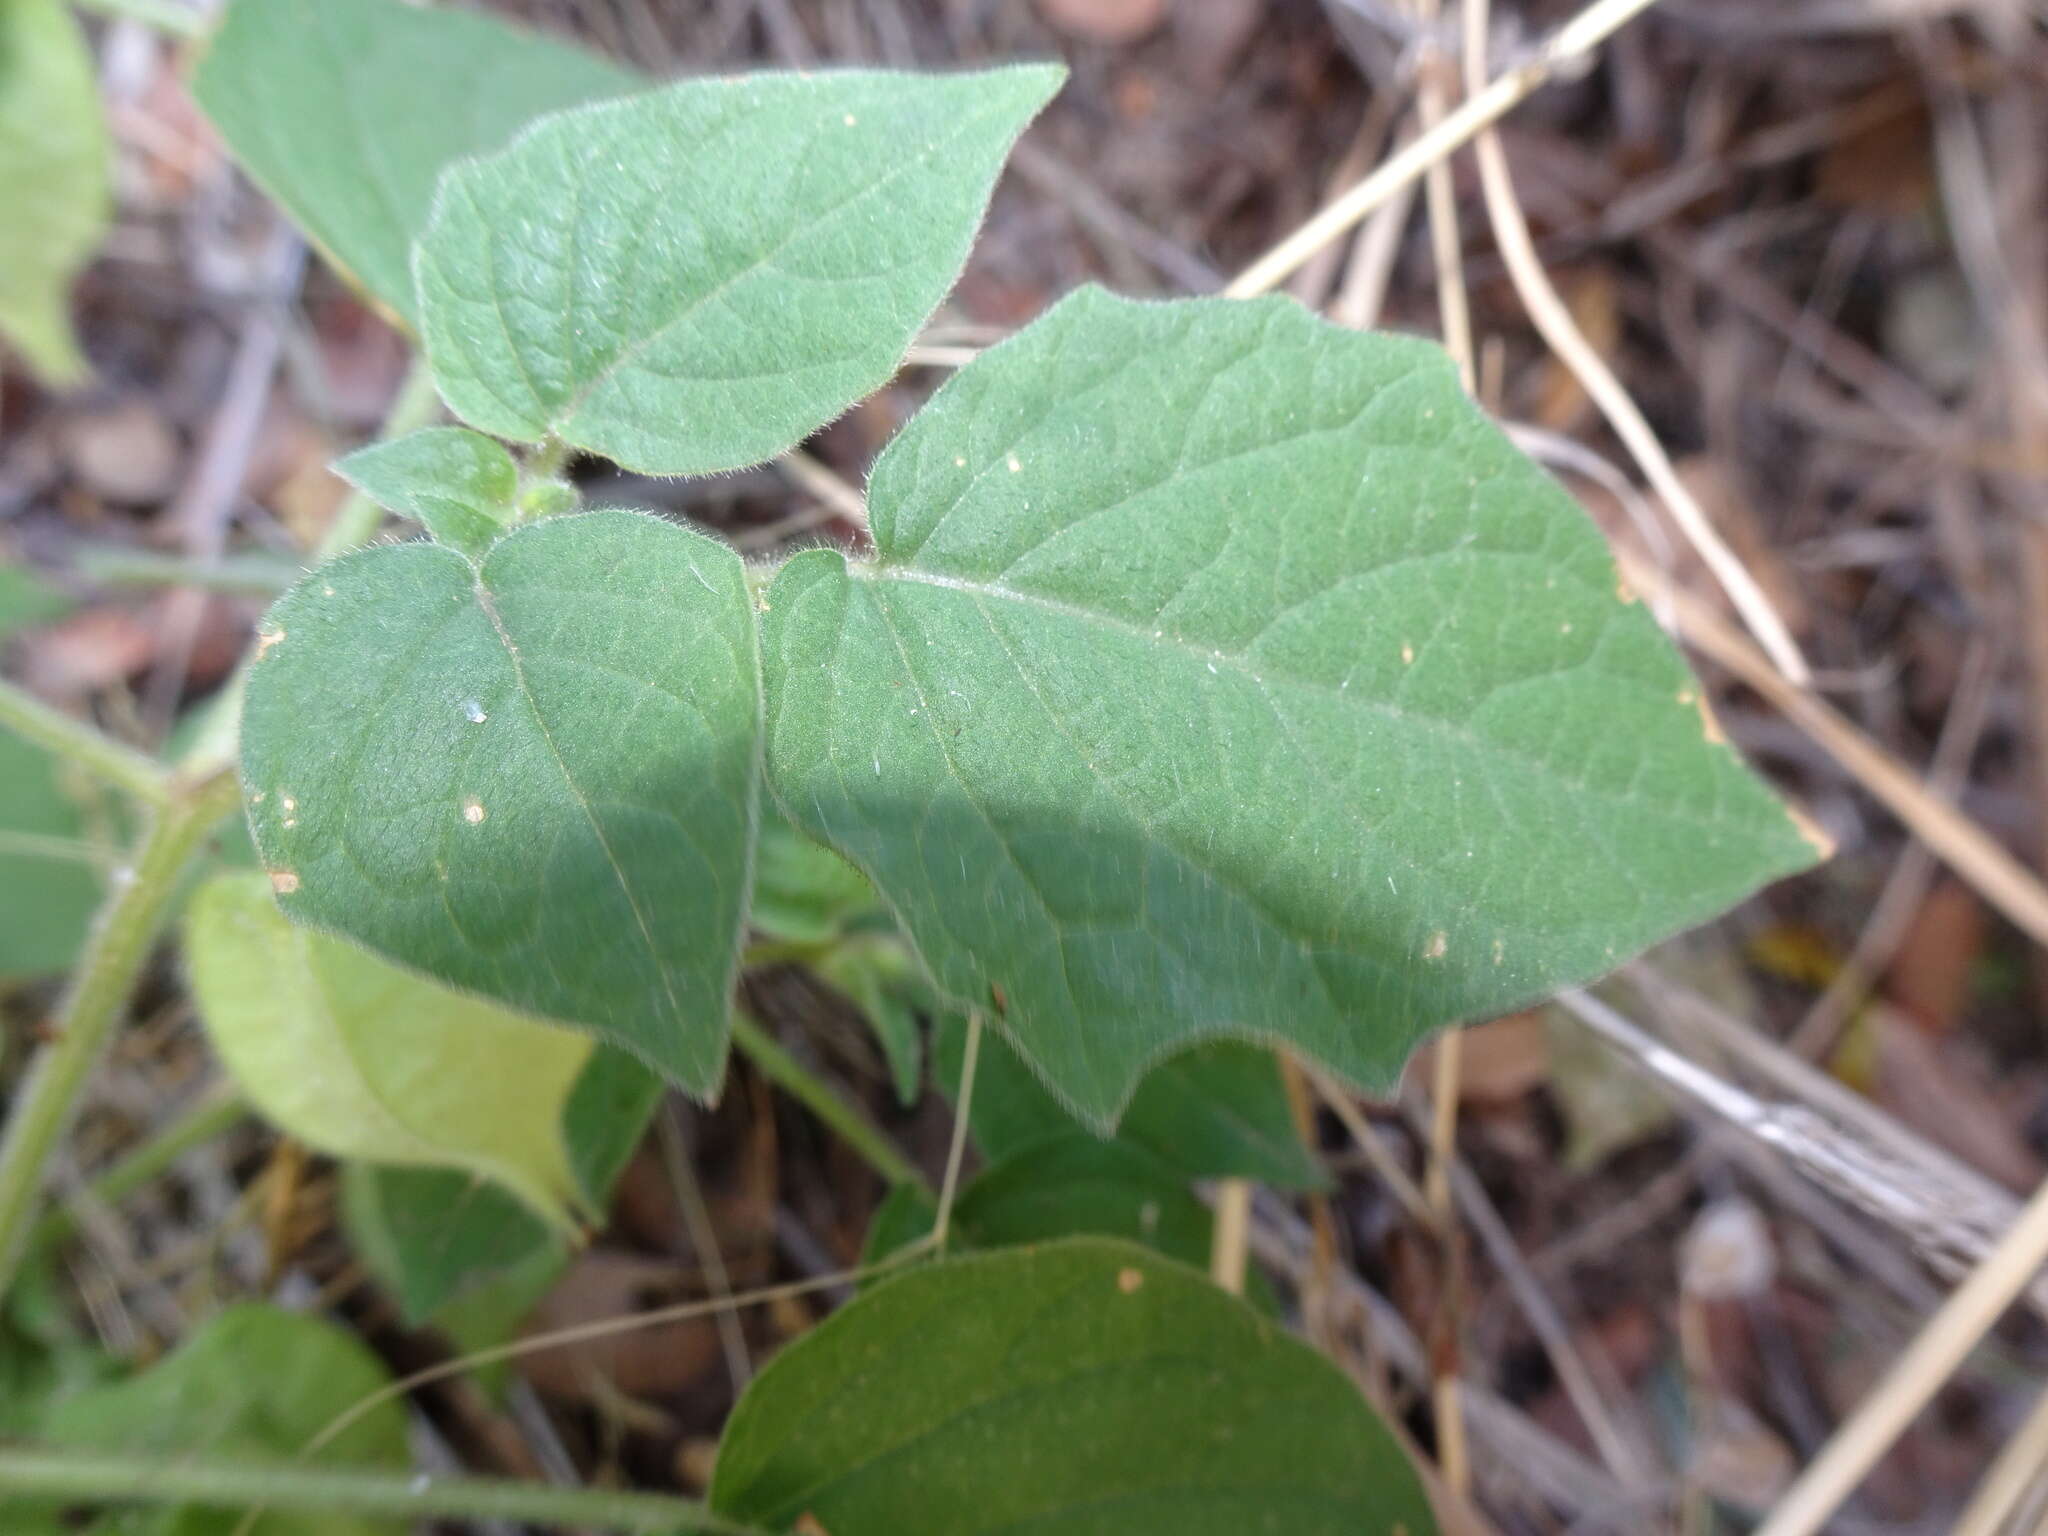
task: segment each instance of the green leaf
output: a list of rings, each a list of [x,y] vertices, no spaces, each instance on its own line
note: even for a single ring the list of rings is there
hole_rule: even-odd
[[[885,382],[959,272],[1009,146],[1064,78],[1055,65],[946,76],[851,71],[697,80],[538,122],[503,152],[452,168],[415,255],[425,349],[443,399],[472,426],[521,443],[555,436],[641,472],[699,474],[758,462],[791,446]]]
[[[974,1534],[1056,1529],[1064,1536],[1235,1536],[1258,1529],[1303,1536],[1436,1530],[1422,1488],[1397,1443],[1338,1368],[1193,1272],[1133,1245],[1087,1238],[915,1268],[855,1300],[771,1361],[736,1408],[721,1446],[710,1497],[717,1512],[783,1530],[803,1516],[834,1536],[887,1536],[910,1530]]]
[[[509,452],[499,442],[462,428],[438,427],[424,429],[353,452],[335,463],[332,469],[379,505],[419,521],[435,539],[466,554],[479,556],[504,533],[516,515],[519,469]]]
[[[110,218],[109,154],[92,60],[78,26],[61,0],[9,0],[0,7],[0,204],[7,212],[0,219],[0,337],[15,347],[32,370],[56,387],[80,382],[88,371],[69,322],[69,288],[76,270],[98,245]]]
[[[593,1047],[587,1037],[537,1023],[405,972],[352,945],[290,923],[277,908],[264,875],[255,873],[217,876],[194,896],[187,920],[186,955],[195,1001],[219,1055],[253,1102],[278,1126],[314,1147],[338,1156],[417,1166],[457,1168],[504,1184],[537,1212],[565,1225],[578,1194],[560,1128],[563,1106]]]
[[[289,916],[354,938],[401,963],[537,1016],[588,1026],[705,1096],[721,1079],[757,808],[759,699],[756,639],[740,559],[716,541],[638,513],[604,511],[528,524],[499,541],[479,563],[428,543],[372,548],[322,567],[275,605],[262,625],[243,718],[243,782],[255,839]]]
[[[1123,1138],[1105,1140],[1069,1125],[994,1162],[959,1191],[951,1226],[955,1251],[996,1249],[1074,1236],[1120,1237],[1197,1268],[1206,1266],[1213,1237],[1213,1215],[1179,1172]],[[936,1218],[936,1205],[920,1189],[897,1185],[875,1212],[863,1254],[863,1264],[872,1264],[930,1233]],[[1264,1277],[1255,1270],[1248,1277],[1248,1295],[1262,1311],[1277,1313],[1277,1303]]]
[[[94,787],[68,773],[44,750],[0,728],[0,982],[55,973],[70,966],[102,897],[102,867],[120,855],[105,814],[96,826],[85,811],[93,803]]]
[[[1240,1177],[1284,1189],[1317,1189],[1328,1184],[1325,1174],[1300,1140],[1275,1057],[1269,1049],[1226,1040],[1204,1042],[1147,1071],[1117,1126],[1116,1139],[1140,1147],[1190,1179]],[[970,1115],[975,1142],[986,1159],[1001,1160],[1024,1147],[1074,1129],[1078,1124],[999,1035],[984,1033]],[[964,1020],[952,1014],[934,1029],[934,1073],[949,1097],[956,1097],[964,1044]]]
[[[962,1004],[991,1009],[1025,1058],[1091,1125],[1111,1122],[1150,1062],[1179,1045],[1219,1033],[1282,1039],[1352,1081],[1385,1087],[1429,1028],[1509,1010],[1587,976],[1815,858],[1785,809],[1701,723],[1695,682],[1645,610],[1620,593],[1608,548],[1584,513],[1472,406],[1434,346],[1327,326],[1285,299],[1142,304],[1086,289],[955,376],[883,454],[868,485],[875,563],[820,550],[792,558],[767,594],[764,624],[770,778],[792,819],[863,869],[902,917],[943,989]]]
[[[641,78],[575,48],[497,21],[445,7],[420,7],[397,0],[235,0],[195,73],[193,94],[245,169],[340,267],[393,314],[416,329],[417,311],[409,262],[412,244],[426,224],[437,178],[451,161],[499,148],[535,116],[644,86]]]
[[[295,1457],[339,1415],[388,1383],[382,1364],[350,1334],[318,1318],[246,1302],[224,1309],[159,1364],[123,1382],[92,1388],[69,1397],[50,1415],[43,1433],[55,1443],[83,1448],[278,1461]],[[373,1407],[314,1455],[312,1467],[402,1469],[410,1464],[403,1405],[395,1399]],[[400,1536],[411,1524],[348,1514],[301,1512],[264,1517],[250,1529],[257,1536]],[[242,1529],[242,1510],[161,1509],[126,1518],[120,1530],[159,1536],[228,1536]]]
[[[921,1089],[923,1050],[920,1020],[911,995],[921,990],[914,961],[895,934],[874,934],[844,940],[813,961],[814,974],[860,1008],[885,1053],[898,1101],[906,1108],[916,1103]]]
[[[823,945],[837,938],[855,921],[885,912],[867,879],[842,858],[798,832],[771,806],[764,805],[755,857],[754,883],[750,920],[756,930],[771,939],[798,945]]]
[[[455,1322],[468,1313],[477,1291],[513,1270],[529,1270],[536,1276],[528,1289],[541,1293],[567,1256],[561,1237],[496,1186],[454,1171],[358,1164],[350,1164],[343,1177],[344,1216],[351,1236],[366,1264],[397,1300],[408,1323]],[[572,1089],[561,1121],[571,1166],[587,1207],[601,1213],[608,1207],[612,1189],[649,1122],[662,1088],[658,1077],[627,1052],[602,1045],[594,1050]]]

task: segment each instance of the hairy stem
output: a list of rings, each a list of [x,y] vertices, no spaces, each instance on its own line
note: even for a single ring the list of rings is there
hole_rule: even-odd
[[[763,1074],[810,1110],[890,1183],[906,1183],[929,1192],[929,1185],[921,1173],[867,1116],[796,1059],[755,1021],[737,1012],[733,1019],[733,1042]]]
[[[284,1510],[343,1513],[408,1520],[437,1518],[512,1521],[553,1529],[571,1528],[640,1533],[710,1533],[714,1536],[754,1536],[756,1528],[723,1519],[699,1503],[671,1495],[473,1478],[437,1478],[361,1470],[316,1470],[289,1463],[198,1460],[186,1456],[134,1455],[48,1447],[0,1447],[0,1492],[92,1504],[134,1502],[162,1505],[189,1504],[232,1508],[260,1503]]]
[[[169,779],[163,768],[151,758],[110,738],[90,725],[47,705],[17,685],[0,678],[0,729],[7,730],[151,805],[163,805],[170,797]]]
[[[131,864],[118,872],[55,1017],[48,1043],[42,1046],[15,1090],[0,1142],[0,1296],[4,1296],[26,1249],[41,1200],[42,1175],[50,1153],[72,1121],[81,1089],[107,1046],[178,889],[181,874],[201,842],[237,802],[234,775],[222,772],[199,784],[178,789],[152,812]]]

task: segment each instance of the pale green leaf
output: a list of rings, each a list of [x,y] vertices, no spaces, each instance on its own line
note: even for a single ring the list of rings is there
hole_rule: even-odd
[[[540,1291],[567,1257],[563,1239],[496,1186],[458,1172],[357,1163],[344,1170],[343,1211],[349,1233],[369,1268],[394,1296],[409,1323],[456,1323],[477,1292],[513,1270],[533,1275],[528,1291]],[[636,1058],[616,1047],[600,1046],[592,1052],[569,1097],[561,1122],[571,1166],[588,1209],[606,1211],[614,1185],[646,1128],[659,1097],[661,1081]]]
[[[245,1302],[218,1313],[162,1361],[126,1381],[95,1387],[69,1397],[49,1416],[41,1434],[57,1444],[102,1450],[280,1462],[295,1459],[332,1421],[389,1382],[380,1361],[349,1333],[316,1317]],[[411,1523],[336,1512],[270,1514],[245,1528],[245,1509],[158,1508],[123,1516],[118,1529],[143,1536],[402,1536]],[[309,1467],[403,1470],[410,1462],[403,1404],[394,1399],[371,1408],[316,1453]]]
[[[1087,289],[959,373],[881,456],[869,484],[874,563],[819,550],[791,559],[767,595],[764,628],[771,780],[793,820],[864,869],[903,918],[941,985],[960,1003],[989,1009],[1028,1060],[1092,1124],[1111,1121],[1150,1062],[1180,1044],[1220,1032],[1283,1039],[1352,1081],[1384,1087],[1428,1028],[1505,1011],[1590,975],[1815,858],[1791,817],[1727,746],[1703,730],[1694,680],[1646,611],[1620,590],[1605,542],[1579,508],[1469,403],[1437,348],[1328,326],[1285,299],[1136,304]]]
[[[884,383],[960,270],[999,169],[1015,138],[1064,78],[1056,65],[947,76],[845,71],[696,80],[543,120],[499,154],[460,164],[447,174],[415,257],[426,352],[443,399],[472,426],[518,442],[555,436],[641,472],[702,473],[758,462],[787,448]]]
[[[337,461],[332,469],[379,505],[420,522],[435,539],[466,554],[479,555],[514,521],[519,487],[519,468],[508,451],[494,440],[461,428],[434,426],[358,450]]]
[[[641,78],[574,47],[483,16],[396,0],[234,0],[195,73],[193,93],[240,163],[338,265],[398,318],[417,324],[409,251],[428,218],[437,176],[455,159],[501,147],[521,126],[544,113],[641,88]]]
[[[54,385],[76,384],[88,370],[76,344],[69,319],[69,289],[74,272],[98,244],[110,217],[109,152],[93,65],[78,26],[61,0],[8,0],[0,6],[0,210],[0,338],[13,345],[32,370]]]
[[[718,1512],[785,1531],[802,1517],[834,1536],[892,1536],[912,1530],[964,1536],[1033,1530],[1080,1536],[1224,1536],[1268,1529],[1300,1536],[1435,1531],[1422,1487],[1395,1440],[1337,1367],[1195,1273],[1142,1248],[1098,1238],[999,1251],[912,1270],[857,1299],[771,1361],[735,1410],[719,1453],[710,1499]]]
[[[248,1096],[275,1125],[332,1155],[407,1165],[460,1169],[505,1185],[537,1212],[565,1225],[578,1194],[561,1129],[564,1105],[593,1047],[589,1037],[541,1024],[400,970],[358,947],[289,922],[279,910],[262,873],[219,875],[194,895],[184,944],[194,998],[216,1050]]]
[[[722,1077],[730,1000],[745,913],[759,780],[756,636],[739,558],[718,542],[642,514],[608,511],[547,519],[507,534],[478,562],[424,542],[371,549],[321,567],[271,609],[260,631],[243,720],[243,784],[257,847],[291,917],[345,934],[406,965],[528,1013],[594,1029],[706,1096]]]
[[[1116,1140],[1138,1146],[1190,1179],[1241,1177],[1282,1189],[1322,1188],[1328,1180],[1298,1135],[1276,1059],[1270,1049],[1227,1040],[1201,1043],[1148,1070],[1117,1125]],[[969,1118],[977,1147],[989,1161],[1004,1160],[1023,1148],[1074,1129],[1077,1123],[998,1034],[984,1033]],[[955,1097],[964,1046],[964,1020],[950,1015],[934,1030],[934,1074],[947,1095]]]

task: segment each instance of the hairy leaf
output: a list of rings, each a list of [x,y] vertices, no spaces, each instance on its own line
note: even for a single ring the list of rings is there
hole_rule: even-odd
[[[350,1235],[369,1268],[392,1293],[409,1323],[465,1323],[478,1291],[516,1273],[510,1287],[533,1302],[543,1294],[568,1257],[561,1237],[497,1187],[455,1171],[352,1164],[343,1173],[343,1211]],[[570,1164],[588,1209],[606,1210],[613,1187],[646,1127],[660,1095],[660,1079],[628,1052],[599,1045],[576,1080],[561,1118]]]
[[[782,1530],[803,1519],[835,1536],[887,1536],[916,1529],[958,1536],[1037,1529],[1077,1536],[1220,1536],[1267,1529],[1298,1535],[1436,1530],[1417,1478],[1394,1439],[1336,1367],[1191,1271],[1138,1247],[1096,1238],[1002,1251],[912,1270],[857,1299],[775,1358],[735,1409],[719,1453],[711,1494],[715,1510]]]
[[[516,514],[519,468],[508,451],[494,440],[462,428],[438,427],[424,429],[353,452],[335,463],[332,469],[378,504],[420,522],[436,540],[469,555],[480,555],[504,533]]]
[[[339,1415],[388,1383],[382,1364],[352,1335],[318,1318],[245,1302],[218,1313],[160,1363],[123,1382],[88,1389],[63,1401],[51,1415],[42,1433],[56,1443],[84,1448],[145,1453],[185,1452],[201,1458],[282,1461],[296,1457]],[[156,1508],[122,1516],[118,1530],[149,1536],[288,1536],[398,1536],[410,1523],[335,1512],[272,1514],[245,1528],[243,1509]],[[312,1468],[404,1469],[410,1462],[403,1404],[389,1400],[369,1410],[315,1455]]]
[[[1321,1188],[1328,1180],[1299,1138],[1273,1052],[1265,1048],[1221,1039],[1196,1045],[1147,1071],[1118,1124],[1115,1139],[1141,1148],[1190,1179],[1242,1177],[1283,1189]],[[970,1113],[974,1139],[985,1159],[1001,1160],[1027,1146],[1072,1130],[1077,1123],[999,1035],[984,1033]],[[934,1030],[934,1073],[947,1094],[956,1098],[964,1044],[964,1020],[950,1015]]]
[[[108,148],[91,57],[69,8],[58,0],[9,0],[0,7],[0,209],[0,338],[13,346],[34,372],[59,387],[80,381],[88,369],[73,336],[69,316],[69,289],[74,272],[98,244],[109,219]]]
[[[426,351],[443,398],[469,424],[517,442],[554,437],[651,473],[703,473],[757,462],[789,447],[883,383],[960,270],[999,169],[1017,135],[1056,88],[1064,71],[1039,65],[947,77],[855,71],[696,80],[539,122],[501,153],[455,166],[444,180],[415,258]]]
[[[499,1182],[537,1212],[565,1225],[578,1192],[560,1127],[565,1103],[593,1048],[589,1037],[541,1024],[404,972],[356,946],[290,923],[277,908],[263,874],[218,875],[192,899],[186,933],[186,954],[195,1000],[217,1051],[253,1102],[283,1130],[330,1154],[396,1164],[457,1169]]]
[[[1606,546],[1586,516],[1469,403],[1437,348],[1327,326],[1285,299],[1139,304],[1087,289],[959,373],[881,456],[869,485],[874,563],[819,550],[791,559],[766,597],[769,773],[791,817],[865,870],[901,915],[949,995],[992,1012],[1028,1061],[1094,1125],[1112,1121],[1150,1062],[1179,1044],[1222,1032],[1283,1039],[1353,1081],[1385,1086],[1428,1028],[1512,1009],[1708,915],[1815,856],[1786,811],[1700,719],[1695,681],[1644,610],[1621,591]]]
[[[409,250],[428,219],[436,179],[451,161],[501,147],[520,127],[541,114],[638,89],[645,81],[578,49],[491,19],[446,7],[421,7],[398,0],[235,0],[196,71],[193,94],[245,169],[341,268],[396,317],[418,326]]]
[[[610,510],[548,519],[513,531],[476,563],[447,548],[423,543],[370,549],[324,566],[276,604],[262,625],[243,718],[243,783],[255,840],[288,915],[345,934],[408,966],[529,1013],[595,1029],[705,1096],[720,1082],[747,891],[759,782],[756,637],[739,558],[718,542],[644,515]]]

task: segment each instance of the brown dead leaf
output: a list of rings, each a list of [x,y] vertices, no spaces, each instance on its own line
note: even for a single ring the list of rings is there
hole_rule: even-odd
[[[1579,268],[1565,276],[1564,295],[1571,313],[1588,341],[1600,356],[1611,360],[1620,337],[1620,316],[1618,292],[1612,272],[1606,265]],[[1574,373],[1556,357],[1547,357],[1542,367],[1532,415],[1537,424],[1554,431],[1568,433],[1583,421],[1590,402]]]
[[[1986,939],[1987,915],[1984,906],[1971,889],[1951,877],[1934,886],[1916,914],[1885,975],[1885,991],[1898,1008],[1923,1028],[1942,1034],[1953,1031],[1964,1018],[1970,1003],[1975,969],[1982,956]]]
[[[542,1394],[564,1399],[586,1399],[597,1379],[629,1398],[656,1398],[680,1393],[722,1366],[715,1322],[707,1316],[665,1323],[524,1356],[520,1368]],[[538,1308],[528,1326],[532,1333],[627,1317],[684,1299],[676,1287],[677,1266],[597,1249],[581,1256]]]
[[[97,409],[68,413],[58,428],[58,448],[65,465],[87,491],[103,499],[124,504],[155,504],[167,499],[178,487],[184,452],[177,434],[162,415],[142,400],[130,399]]]
[[[1166,0],[1037,0],[1038,10],[1049,25],[1079,41],[1107,45],[1123,45],[1137,41],[1157,29],[1166,14]]]
[[[1462,1104],[1497,1105],[1515,1101],[1548,1079],[1550,1067],[1547,1029],[1539,1011],[1528,1011],[1465,1028],[1461,1031],[1459,1100]],[[1422,1049],[1410,1070],[1421,1075],[1415,1081],[1432,1082],[1436,1047],[1434,1041]]]
[[[21,646],[21,680],[36,694],[56,700],[76,699],[136,676],[154,658],[157,642],[157,630],[134,610],[110,605],[83,609],[26,637]]]
[[[1876,1003],[1867,1010],[1869,1027],[1876,1032],[1878,1099],[1903,1122],[1989,1176],[2017,1191],[2032,1190],[2048,1170],[2021,1134],[1995,1090],[1989,1070],[1975,1059],[1963,1035],[1930,1036],[1898,1010]]]

